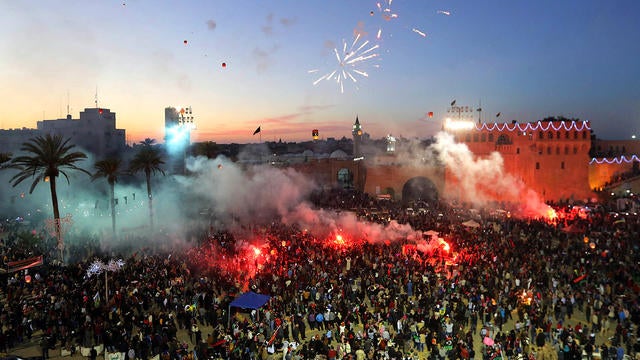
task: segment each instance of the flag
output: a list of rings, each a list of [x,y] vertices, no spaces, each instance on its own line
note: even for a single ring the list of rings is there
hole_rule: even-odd
[[[499,117],[501,114],[501,112],[498,112],[496,115],[496,117]]]
[[[261,126],[257,126],[259,127],[253,132],[253,136],[254,135],[261,132]]]
[[[281,325],[276,328],[268,342],[269,347],[273,342],[274,342],[279,331],[282,325]]]
[[[454,106],[456,104],[456,100],[454,100],[451,102],[451,106]]]

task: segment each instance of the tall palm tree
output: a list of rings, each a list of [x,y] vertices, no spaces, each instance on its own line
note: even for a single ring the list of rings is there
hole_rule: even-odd
[[[122,160],[118,158],[109,158],[95,162],[94,166],[96,170],[92,176],[92,180],[105,177],[109,185],[110,204],[111,212],[113,237],[116,237],[116,224],[115,201],[115,184],[117,181],[118,176],[122,175]]]
[[[56,179],[61,173],[65,178],[69,184],[69,178],[66,169],[79,171],[90,175],[89,172],[77,166],[76,163],[88,157],[82,152],[71,150],[76,146],[73,144],[69,144],[70,139],[65,139],[60,135],[48,134],[44,136],[38,136],[29,140],[22,145],[21,150],[26,155],[21,155],[12,159],[9,166],[20,170],[17,174],[12,177],[10,181],[14,187],[29,178],[34,178],[28,193],[32,193],[35,188],[41,181],[49,181],[52,204],[54,215],[55,233],[58,243],[58,248],[60,252],[60,261],[64,262],[64,243],[62,237],[60,225],[60,216],[56,186]]]
[[[129,170],[131,173],[144,172],[146,180],[150,219],[150,226],[153,230],[153,209],[151,185],[151,175],[159,172],[163,175],[165,175],[164,171],[161,167],[165,162],[163,161],[161,152],[157,149],[151,146],[153,139],[146,139],[142,146],[134,156],[129,165]]]

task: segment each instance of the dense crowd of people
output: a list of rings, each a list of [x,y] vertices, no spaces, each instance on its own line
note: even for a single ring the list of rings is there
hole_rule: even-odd
[[[185,359],[201,358],[262,359],[277,356],[286,359],[446,359],[536,358],[541,359],[617,359],[640,354],[639,332],[640,308],[638,301],[640,265],[639,220],[613,218],[604,207],[579,216],[567,207],[557,208],[558,219],[519,219],[504,212],[477,211],[441,204],[426,205],[422,211],[408,211],[405,205],[355,192],[334,191],[316,194],[312,199],[316,207],[355,212],[362,221],[407,223],[424,235],[420,238],[371,242],[362,234],[344,234],[345,240],[327,239],[297,225],[277,221],[245,228],[243,233],[208,228],[198,243],[185,243],[180,248],[155,246],[103,251],[96,242],[75,245],[83,250],[71,250],[79,260],[63,265],[49,262],[29,270],[3,275],[2,292],[4,308],[0,312],[0,352],[10,352],[12,348],[41,332],[43,349],[73,349],[103,344],[105,351],[124,353],[128,359]],[[16,229],[6,229],[0,247],[4,262],[48,252],[46,246],[38,248],[19,239]],[[261,309],[237,309],[229,306],[236,296],[247,291],[270,295],[270,299]],[[123,267],[90,275],[87,271],[97,259],[123,259]],[[188,331],[191,343],[180,343],[177,332]],[[479,226],[464,225],[472,217]]]

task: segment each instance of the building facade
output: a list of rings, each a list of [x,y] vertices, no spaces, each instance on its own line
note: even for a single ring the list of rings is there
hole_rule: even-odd
[[[33,138],[47,134],[60,135],[66,139],[70,139],[70,143],[75,145],[79,150],[89,152],[99,160],[111,156],[116,156],[126,150],[126,129],[116,129],[116,114],[105,108],[85,108],[79,115],[79,119],[74,119],[69,115],[63,119],[44,120],[38,121],[36,129],[30,129],[0,130],[0,151],[4,152],[17,153],[20,149],[23,143]]]
[[[509,123],[488,123],[476,124],[468,129],[453,131],[452,134],[457,142],[466,144],[472,153],[479,158],[485,158],[494,152],[500,153],[504,162],[504,171],[522,182],[526,188],[533,190],[545,201],[590,201],[595,195],[589,185],[589,168],[591,141],[591,129],[588,121],[542,121],[521,123],[515,122]],[[446,184],[452,184],[460,180],[451,176],[451,172],[447,171]],[[496,201],[503,200],[498,192]],[[473,194],[459,194],[462,198]]]
[[[79,119],[72,119],[71,115],[67,115],[66,119],[44,120],[37,122],[37,129],[44,134],[51,134],[60,135],[66,138],[71,138],[70,142],[74,144],[81,149],[90,152],[99,159],[118,155],[126,149],[126,133],[125,129],[116,129],[116,114],[105,108],[85,108],[79,115]]]

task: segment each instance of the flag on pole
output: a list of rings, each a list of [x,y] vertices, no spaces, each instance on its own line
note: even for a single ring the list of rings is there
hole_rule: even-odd
[[[269,340],[268,343],[269,346],[274,342],[279,331],[282,325],[279,325],[275,330]]]
[[[454,106],[456,104],[456,100],[454,100],[451,102],[451,106]]]
[[[501,114],[501,112],[498,112],[496,115],[496,117],[499,117]]]
[[[258,126],[254,132],[253,131],[253,135],[257,134],[261,132],[261,126]]]

